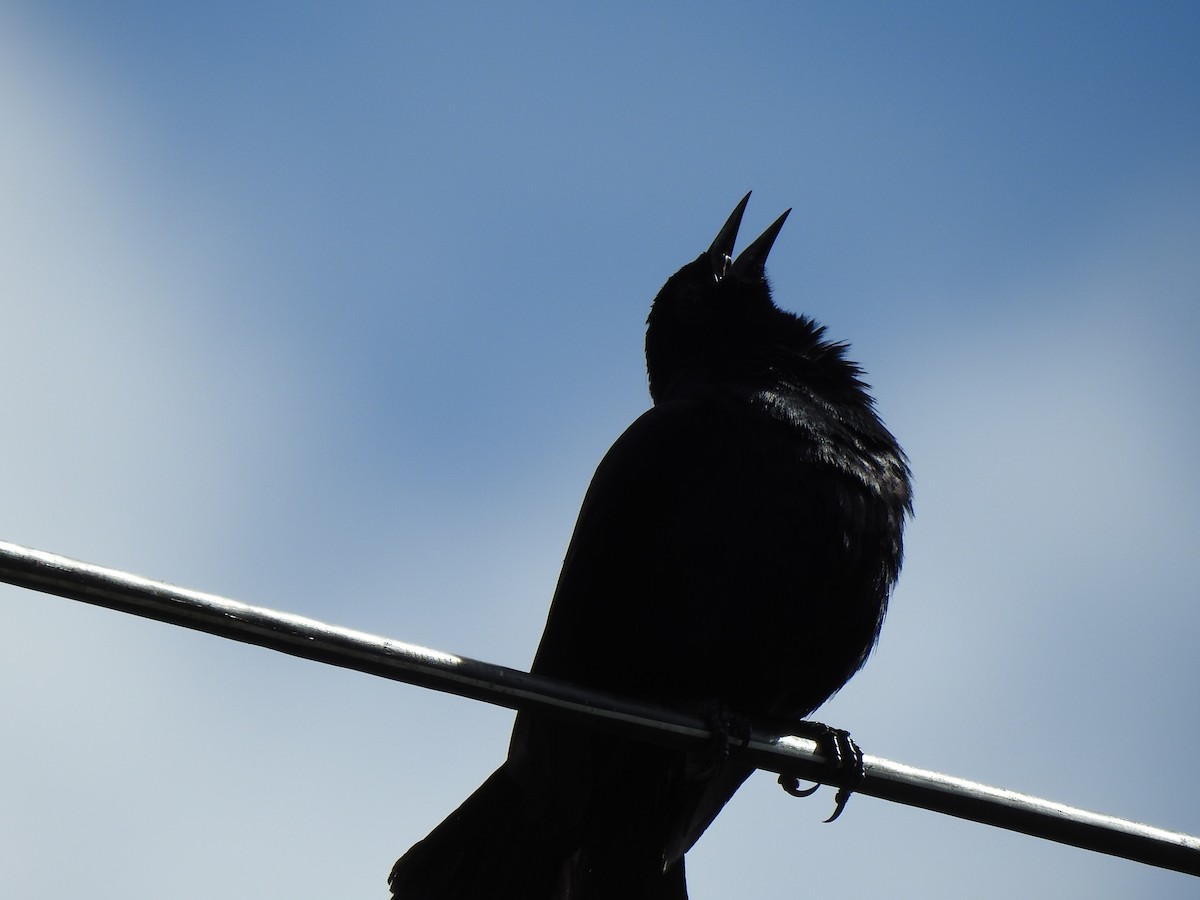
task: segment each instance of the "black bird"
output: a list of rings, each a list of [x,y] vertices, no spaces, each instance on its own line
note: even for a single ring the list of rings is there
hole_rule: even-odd
[[[830,697],[862,666],[877,638],[901,563],[903,524],[911,510],[909,470],[902,449],[877,416],[859,369],[812,319],[776,308],[763,272],[766,257],[787,216],[787,211],[734,260],[730,257],[749,194],[745,195],[708,250],[668,279],[652,304],[645,339],[652,407],[626,430],[601,462],[585,497],[532,669],[539,674],[657,702],[725,710],[742,716],[805,717]],[[522,900],[679,900],[687,897],[683,857],[753,769],[732,755],[723,763],[523,712],[517,716],[507,760],[463,805],[397,862],[389,879],[394,896],[408,900],[491,898]]]

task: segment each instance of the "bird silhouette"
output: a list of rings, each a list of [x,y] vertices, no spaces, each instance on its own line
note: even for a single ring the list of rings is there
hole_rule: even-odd
[[[646,357],[652,406],[623,433],[601,461],[584,499],[532,668],[535,673],[633,697],[745,716],[805,718],[860,669],[877,639],[901,564],[903,527],[912,505],[907,457],[879,419],[860,369],[813,319],[782,310],[773,303],[764,265],[788,212],[734,258],[732,253],[749,194],[745,195],[708,249],[669,278],[652,303],[646,328]],[[389,879],[394,896],[406,900],[489,898],[532,900],[679,900],[687,896],[683,857],[754,768],[732,753],[715,761],[704,754],[651,745],[536,713],[521,712],[516,720],[506,761],[452,814],[397,862]]]

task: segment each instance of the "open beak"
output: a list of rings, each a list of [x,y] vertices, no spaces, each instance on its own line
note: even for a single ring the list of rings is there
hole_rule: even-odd
[[[749,191],[736,206],[712,243],[707,253],[711,263],[714,277],[718,281],[722,280],[727,273],[732,261],[732,252],[744,212],[750,196]]]

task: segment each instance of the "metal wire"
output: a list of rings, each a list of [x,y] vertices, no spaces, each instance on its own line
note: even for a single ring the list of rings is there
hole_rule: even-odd
[[[549,714],[587,720],[595,727],[616,730],[645,741],[685,747],[709,746],[713,738],[706,719],[693,713],[611,695],[515,670],[243,603],[0,541],[0,581],[257,645],[293,655],[516,709],[537,709]],[[865,777],[857,792],[1189,874],[1200,875],[1200,837],[1170,831],[867,755],[864,759]],[[814,740],[786,732],[778,722],[757,722],[742,757],[759,768],[834,785],[840,778]]]

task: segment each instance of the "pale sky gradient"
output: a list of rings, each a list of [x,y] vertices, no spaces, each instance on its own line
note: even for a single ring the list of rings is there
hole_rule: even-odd
[[[753,188],[747,236],[794,206],[768,267],[781,305],[817,316],[867,369],[885,419],[911,455],[918,490],[905,570],[875,658],[820,717],[852,731],[869,753],[1195,834],[1200,832],[1200,785],[1189,767],[1197,725],[1200,519],[1200,7],[1192,3],[622,4],[575,10],[559,4],[97,4],[15,1],[0,7],[0,381],[5,387],[3,539],[509,666],[528,666],[584,488],[604,450],[648,404],[641,347],[647,305],[665,277],[705,248],[740,195]],[[501,762],[511,713],[2,585],[0,607],[9,644],[0,658],[0,897],[380,899],[389,866]],[[1193,898],[1195,879],[861,797],[830,827],[831,792],[796,802],[761,775],[750,782],[688,858],[692,900],[743,897]]]

